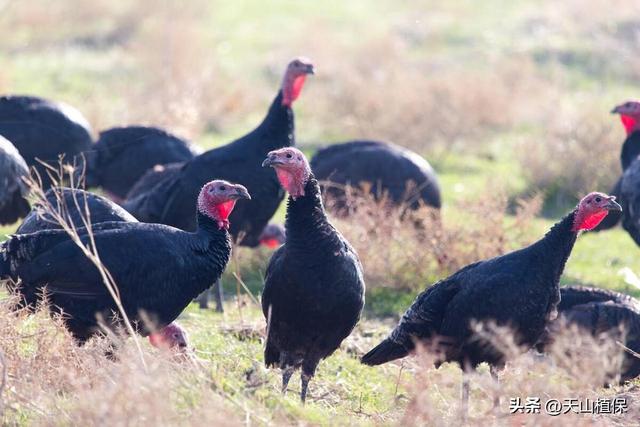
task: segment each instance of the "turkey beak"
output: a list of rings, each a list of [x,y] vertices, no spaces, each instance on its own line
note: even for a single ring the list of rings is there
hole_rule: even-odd
[[[234,188],[236,189],[236,193],[233,195],[235,199],[244,199],[251,200],[251,197],[248,191],[244,186],[238,185]]]
[[[604,207],[608,210],[611,211],[622,211],[622,208],[620,204],[619,204],[615,201],[615,197],[612,197]]]
[[[310,65],[307,65],[306,70],[305,69],[306,74],[314,75],[315,73],[314,66],[312,64],[308,64]]]
[[[263,161],[262,166],[263,167],[265,167],[279,165],[285,163],[274,154],[268,157]]]
[[[618,114],[619,112],[619,106],[617,106],[613,108],[610,113],[613,114]]]

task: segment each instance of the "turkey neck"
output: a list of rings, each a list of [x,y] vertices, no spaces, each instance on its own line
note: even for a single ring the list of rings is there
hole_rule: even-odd
[[[215,265],[216,269],[219,269],[221,274],[225,267],[229,258],[231,249],[231,243],[230,236],[227,230],[218,228],[216,221],[198,211],[197,216],[197,228],[195,234],[199,239],[200,244],[196,244],[196,250],[212,252],[211,260]]]
[[[634,162],[640,153],[640,131],[633,131],[626,139],[623,145],[621,153],[621,161],[622,169],[625,170]]]
[[[563,272],[566,263],[570,255],[577,238],[577,232],[573,231],[573,227],[576,211],[574,210],[553,226],[542,239],[533,245],[544,262],[541,267],[547,268],[552,272],[554,283],[557,284]]]
[[[320,188],[318,183],[312,173],[305,186],[305,195],[294,200],[291,196],[288,200],[286,220],[285,225],[287,235],[286,242],[287,249],[297,249],[306,252],[314,252],[314,250],[325,247],[328,244],[339,244],[339,237],[336,231],[328,220],[322,202]]]
[[[295,136],[294,115],[293,110],[289,107],[282,105],[283,94],[281,89],[270,106],[266,116],[260,125],[256,128],[256,132],[260,133],[259,137],[252,139],[261,145],[257,149],[265,156],[271,151],[288,146],[295,146]]]

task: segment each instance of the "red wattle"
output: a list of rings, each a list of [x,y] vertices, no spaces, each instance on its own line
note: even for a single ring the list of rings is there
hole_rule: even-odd
[[[150,344],[154,346],[155,347],[160,347],[165,345],[166,343],[162,334],[160,333],[153,333],[148,336],[148,337]]]
[[[292,87],[292,101],[295,101],[299,96],[303,87],[304,83],[305,83],[306,75],[300,75],[295,78]]]
[[[282,105],[289,107],[291,107],[292,103],[298,98],[300,94],[306,78],[306,75],[300,75],[295,77],[292,82],[290,80],[286,81],[285,86],[283,89],[283,96]]]
[[[293,180],[293,176],[287,171],[280,168],[275,168],[278,179],[281,184],[283,188],[290,192],[291,185]]]
[[[625,128],[627,135],[629,135],[634,132],[636,126],[637,120],[634,118],[630,116],[624,115],[620,115],[620,118],[622,123]]]
[[[596,227],[607,215],[609,211],[603,211],[592,214],[588,216],[578,225],[577,230],[590,230]]]
[[[230,214],[234,208],[236,201],[234,200],[230,200],[216,205],[217,217],[218,219],[223,221],[227,220]]]

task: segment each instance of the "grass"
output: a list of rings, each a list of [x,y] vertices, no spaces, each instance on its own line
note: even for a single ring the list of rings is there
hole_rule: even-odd
[[[0,4],[0,92],[35,94],[68,102],[86,114],[96,131],[115,125],[135,123],[162,125],[207,149],[241,136],[258,123],[272,99],[287,59],[301,53],[314,59],[318,75],[309,79],[295,107],[297,141],[308,154],[327,142],[366,137],[394,141],[426,156],[438,173],[444,199],[443,218],[448,234],[440,236],[458,259],[488,256],[536,240],[588,190],[606,191],[619,173],[617,155],[623,136],[619,123],[607,113],[614,104],[633,95],[640,72],[637,54],[638,2],[624,0],[614,8],[604,0],[571,1],[404,1],[298,2],[290,0],[230,2],[195,0],[186,4],[157,0],[149,2],[95,0],[88,6],[65,0],[47,6],[40,0]],[[103,359],[100,346],[76,349],[45,315],[15,320],[3,315],[0,347],[8,360],[9,384],[3,391],[4,425],[56,424],[150,424],[287,424],[324,425],[459,424],[457,405],[460,371],[451,365],[429,370],[420,358],[374,369],[361,366],[356,359],[388,331],[420,290],[457,267],[432,268],[428,251],[412,237],[397,233],[407,244],[385,248],[398,265],[368,265],[367,304],[361,324],[336,354],[321,364],[305,408],[296,402],[297,376],[287,397],[279,395],[279,373],[262,368],[262,314],[249,297],[235,298],[237,285],[231,271],[238,271],[254,296],[259,296],[269,251],[238,250],[223,279],[228,300],[225,315],[188,308],[180,319],[190,333],[199,364],[169,361],[146,346],[147,371],[127,352],[119,364]],[[585,284],[618,290],[640,297],[640,291],[619,272],[625,268],[640,274],[637,246],[621,228],[602,233],[586,233],[579,238],[562,279],[562,284]],[[497,389],[507,401],[509,393],[575,393],[580,396],[609,395],[634,390],[581,385],[552,369],[523,357],[505,372],[502,386],[492,383],[484,367],[473,379],[471,425],[504,425],[504,419],[481,416],[490,402],[484,395]],[[540,215],[518,223],[517,200],[540,193],[546,200]],[[582,357],[572,363],[587,372],[609,363]],[[358,248],[364,260],[374,260],[375,245],[364,238]],[[538,417],[506,419],[525,425],[550,425],[553,421]],[[363,225],[337,221],[344,233],[361,237]],[[624,425],[630,419],[598,418],[595,422]],[[591,419],[565,418],[568,424],[582,425]],[[0,228],[0,237],[15,231],[15,225]],[[284,204],[273,220],[284,220]],[[406,260],[411,274],[401,274]]]
[[[372,340],[361,335],[371,336],[372,325],[361,325],[358,333],[346,343],[336,355],[322,364],[323,368],[312,384],[315,399],[304,408],[299,407],[297,394],[300,390],[299,379],[297,375],[292,379],[288,395],[283,399],[280,393],[281,378],[277,371],[266,371],[260,362],[263,349],[261,338],[264,331],[262,314],[254,307],[244,307],[241,318],[238,311],[231,305],[226,315],[202,311],[193,306],[183,315],[182,323],[195,333],[192,338],[200,356],[212,364],[211,370],[224,378],[223,388],[230,393],[246,392],[249,387],[249,393],[270,411],[288,414],[292,422],[299,417],[313,423],[326,424],[329,420],[342,425],[359,420],[359,424],[373,417],[382,419],[401,409],[388,404],[395,401],[396,393],[397,372],[387,371],[375,371],[359,364],[355,355]],[[256,389],[252,390],[249,384],[254,384]],[[369,384],[378,384],[373,389]],[[232,371],[237,375],[226,375]],[[397,392],[402,395],[403,387]]]

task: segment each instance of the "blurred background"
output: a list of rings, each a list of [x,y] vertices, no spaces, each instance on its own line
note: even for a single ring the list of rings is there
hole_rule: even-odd
[[[422,153],[439,172],[447,200],[476,193],[497,176],[511,200],[543,190],[547,216],[563,212],[587,190],[608,190],[620,172],[618,157],[624,133],[617,119],[608,113],[613,105],[634,96],[640,76],[640,3],[634,0],[618,0],[614,8],[609,0],[513,1],[341,1],[306,2],[249,0],[233,2],[194,0],[183,2],[163,0],[25,1],[0,1],[0,92],[31,94],[68,102],[85,114],[96,131],[113,126],[139,123],[162,126],[207,148],[239,137],[259,122],[276,92],[286,61],[298,54],[312,58],[318,70],[295,107],[298,144],[310,149],[333,141],[366,137],[393,141]]]

